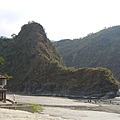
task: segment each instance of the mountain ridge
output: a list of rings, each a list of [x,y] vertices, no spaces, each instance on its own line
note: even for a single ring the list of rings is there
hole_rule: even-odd
[[[65,43],[66,40],[65,40],[54,42],[55,46],[59,51],[66,65],[71,67],[72,66],[77,67],[75,68],[90,67],[104,67],[110,69],[113,73],[116,78],[116,79],[120,80],[119,69],[119,61],[120,61],[119,57],[120,53],[119,54],[120,46],[120,26],[115,26],[113,27],[107,28],[100,31],[96,33],[89,34],[89,35],[83,38],[71,40],[69,42]]]

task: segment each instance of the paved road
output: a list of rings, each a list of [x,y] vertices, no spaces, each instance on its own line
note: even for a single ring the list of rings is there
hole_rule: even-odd
[[[91,108],[96,107],[100,105],[88,103],[84,103],[83,101],[79,101],[72,99],[56,97],[51,97],[35,96],[29,96],[19,95],[15,95],[15,98],[17,102],[30,103],[39,104],[44,106],[44,111],[40,114],[48,114],[52,116],[55,116],[71,120],[95,120],[93,119],[98,120],[120,120],[120,114],[110,113],[94,111],[89,111],[73,110],[69,108],[71,107],[76,107],[80,106],[89,107],[93,107]],[[12,99],[13,99],[13,95],[8,93],[7,98]],[[107,107],[109,107],[108,105]]]

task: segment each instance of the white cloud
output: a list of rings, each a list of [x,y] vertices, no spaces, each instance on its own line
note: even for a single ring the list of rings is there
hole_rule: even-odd
[[[22,25],[27,23],[29,21],[33,21],[31,20],[38,22],[43,25],[50,39],[57,40],[67,38],[72,38],[70,39],[82,37],[92,32],[96,32],[105,27],[107,27],[120,24],[119,23],[120,19],[119,13],[120,9],[119,4],[120,6],[120,1],[118,0],[0,0],[1,5],[0,10],[0,35],[9,36],[13,33],[17,33],[19,32]]]

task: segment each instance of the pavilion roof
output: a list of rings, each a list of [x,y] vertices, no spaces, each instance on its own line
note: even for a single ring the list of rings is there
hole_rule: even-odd
[[[0,75],[0,79],[6,79],[6,77],[2,75]]]

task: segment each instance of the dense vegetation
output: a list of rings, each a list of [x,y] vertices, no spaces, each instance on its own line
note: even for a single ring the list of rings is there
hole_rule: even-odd
[[[105,29],[104,29],[96,33],[89,34],[89,35],[83,38],[71,40],[63,40],[56,42],[54,42],[54,44],[59,51],[64,61],[67,66],[74,66],[75,68],[92,67],[104,67],[110,69],[113,73],[116,79],[118,79],[120,82],[120,73],[119,75],[120,67],[120,30],[120,26],[114,26],[116,27],[112,27]]]
[[[5,65],[0,67],[0,71],[2,71],[14,77],[8,81],[8,89],[12,91],[22,92],[31,94],[44,95],[63,95],[61,96],[70,95],[74,95],[76,96],[94,94],[104,95],[108,92],[112,92],[111,91],[116,93],[118,89],[117,84],[118,86],[118,83],[111,73],[111,71],[105,68],[87,68],[79,69],[69,68],[65,67],[63,61],[58,52],[49,40],[46,35],[44,29],[40,24],[33,22],[22,26],[21,30],[18,35],[16,35],[11,39],[1,38],[0,41],[0,56],[4,58],[6,62]]]

